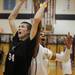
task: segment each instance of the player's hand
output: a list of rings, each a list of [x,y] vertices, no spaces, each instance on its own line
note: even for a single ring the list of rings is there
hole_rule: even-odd
[[[19,0],[22,2],[27,2],[27,0]]]
[[[46,1],[42,4],[40,4],[40,7],[45,7],[46,8],[48,4],[48,1]]]

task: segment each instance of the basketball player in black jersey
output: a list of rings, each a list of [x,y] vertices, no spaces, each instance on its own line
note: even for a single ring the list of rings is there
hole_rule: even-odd
[[[35,49],[37,39],[36,38],[38,34],[38,26],[42,18],[42,14],[44,13],[44,10],[47,6],[47,2],[44,2],[43,4],[39,9],[35,15],[34,18],[32,25],[30,23],[26,22],[21,22],[19,26],[18,30],[16,29],[14,21],[16,18],[18,14],[19,10],[23,4],[24,3],[28,0],[20,0],[18,4],[17,2],[17,4],[10,15],[8,19],[9,20],[9,24],[11,29],[14,34],[14,36],[12,42],[12,47],[9,51],[6,58],[5,66],[4,75],[28,75],[28,72],[31,62],[34,50],[34,47]]]

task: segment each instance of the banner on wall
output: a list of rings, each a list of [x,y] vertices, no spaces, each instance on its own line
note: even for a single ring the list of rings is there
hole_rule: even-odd
[[[16,3],[16,0],[4,0],[3,5],[3,9],[6,10],[12,10],[14,7]]]

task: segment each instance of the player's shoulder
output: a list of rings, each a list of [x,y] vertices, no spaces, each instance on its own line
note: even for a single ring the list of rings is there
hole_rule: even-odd
[[[43,47],[40,43],[40,49],[42,49],[44,51],[49,51],[51,50],[45,47]]]

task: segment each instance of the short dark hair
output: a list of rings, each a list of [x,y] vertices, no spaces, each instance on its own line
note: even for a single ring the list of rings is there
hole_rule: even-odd
[[[32,25],[28,22],[23,21],[23,22],[20,23],[23,24],[27,24],[27,29],[30,30],[31,30]]]

